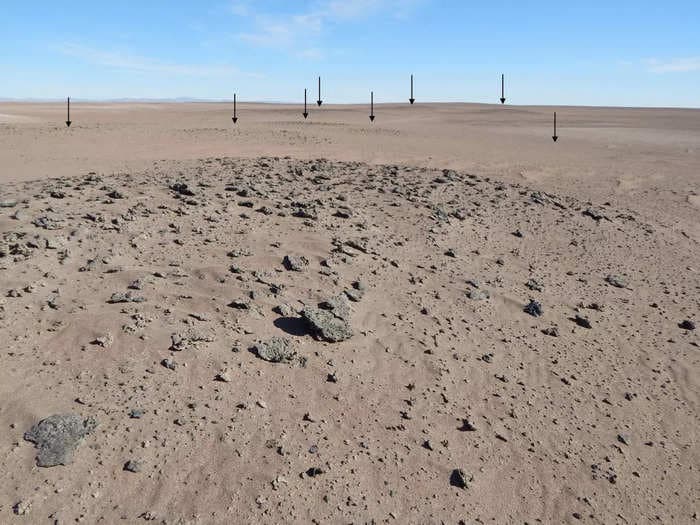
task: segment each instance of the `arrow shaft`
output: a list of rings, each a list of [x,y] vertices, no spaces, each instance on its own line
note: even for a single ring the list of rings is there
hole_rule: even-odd
[[[556,137],[557,129],[556,131],[557,123],[557,115],[555,111],[554,113],[554,134]]]
[[[67,120],[70,121],[70,97],[68,97],[67,102]]]
[[[236,117],[236,94],[234,94],[234,117]]]
[[[319,75],[318,82],[318,100],[321,100],[321,78]]]
[[[505,98],[504,93],[504,74],[502,74],[502,98]]]
[[[304,103],[305,113],[307,110],[307,91],[305,88],[304,97]]]
[[[411,75],[411,98],[414,98],[414,84],[413,75]]]
[[[371,92],[371,113],[373,116],[373,92]]]

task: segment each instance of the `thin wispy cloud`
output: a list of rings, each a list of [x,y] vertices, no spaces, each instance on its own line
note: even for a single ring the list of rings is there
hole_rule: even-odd
[[[241,73],[238,69],[229,65],[210,65],[173,63],[165,62],[146,57],[119,52],[100,50],[73,43],[65,43],[57,46],[57,50],[63,54],[93,65],[119,70],[138,73],[152,73],[166,75],[201,77],[229,76]]]
[[[384,13],[395,18],[405,17],[419,4],[428,0],[318,0],[312,3],[308,9],[294,14],[278,15],[257,11],[251,2],[236,0],[231,4],[231,12],[238,16],[251,19],[254,25],[254,31],[241,33],[237,36],[245,42],[258,46],[284,48],[298,57],[318,59],[323,56],[316,44],[318,39],[329,25],[362,20],[379,13]]]
[[[700,57],[688,57],[684,58],[674,58],[666,60],[652,59],[648,59],[646,63],[649,70],[654,73],[672,73],[687,72],[700,71]]]

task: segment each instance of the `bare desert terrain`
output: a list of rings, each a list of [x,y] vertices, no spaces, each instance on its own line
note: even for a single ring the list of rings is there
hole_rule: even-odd
[[[240,104],[235,127],[227,104],[74,104],[68,129],[64,104],[0,103],[0,427],[0,523],[155,523],[170,524],[291,523],[505,523],[697,523],[700,497],[700,336],[700,110],[520,107],[460,104],[377,105],[373,124],[367,107],[325,105],[303,120],[301,106]],[[551,139],[553,110],[558,114],[558,143]]]

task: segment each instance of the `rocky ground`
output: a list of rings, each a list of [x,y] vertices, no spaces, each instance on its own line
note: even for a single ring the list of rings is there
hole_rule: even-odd
[[[586,202],[456,171],[269,157],[157,163],[143,173],[85,176],[3,184],[0,205],[0,328],[5,342],[0,353],[0,459],[0,522],[5,523],[479,523],[693,523],[697,520],[700,479],[698,450],[700,259],[697,241],[674,228],[604,202]]]

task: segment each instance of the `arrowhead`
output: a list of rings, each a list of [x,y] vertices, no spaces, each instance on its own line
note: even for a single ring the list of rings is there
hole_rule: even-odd
[[[372,122],[374,121],[375,117],[374,115],[370,115],[370,117],[369,117]]]
[[[232,117],[232,120],[234,124],[236,124],[238,120],[238,117]]]
[[[68,127],[70,127],[72,122],[70,121],[66,121],[67,128]]]
[[[558,138],[558,136],[554,135],[556,136],[552,136],[553,141],[556,142],[557,142]]]
[[[501,103],[504,104],[506,100],[507,99],[503,97],[501,98],[500,99]]]
[[[303,115],[306,120],[309,114],[308,112],[304,112]]]
[[[317,102],[318,106],[320,107],[322,104],[322,100],[319,99]]]
[[[409,101],[411,105],[413,105],[415,101],[415,99],[414,98],[410,98]]]

